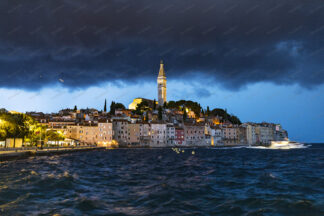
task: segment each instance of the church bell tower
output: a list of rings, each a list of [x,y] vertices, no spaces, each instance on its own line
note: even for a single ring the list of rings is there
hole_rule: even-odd
[[[157,80],[158,86],[158,104],[159,106],[163,106],[163,105],[166,101],[166,78],[165,74],[163,61],[161,60],[160,64],[160,68]]]

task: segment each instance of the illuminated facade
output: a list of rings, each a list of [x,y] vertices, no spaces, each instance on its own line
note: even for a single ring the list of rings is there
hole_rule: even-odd
[[[141,98],[135,98],[131,104],[129,104],[128,108],[131,110],[136,110],[137,105],[141,103],[142,103],[143,99]]]
[[[131,104],[130,103],[128,107],[130,111],[131,110],[136,110],[137,105],[138,105],[143,102],[147,102],[147,103],[149,107],[153,107],[153,105],[154,101],[149,99],[141,98],[135,98]]]
[[[111,147],[113,144],[113,136],[114,132],[113,130],[112,123],[109,121],[101,121],[96,125],[67,125],[64,134],[66,137],[71,139],[78,140],[81,142],[89,144],[97,144],[98,146],[105,147]]]
[[[158,104],[159,106],[163,106],[163,104],[167,101],[166,98],[166,78],[165,74],[163,61],[161,60],[159,73],[158,76],[157,80],[158,86]]]

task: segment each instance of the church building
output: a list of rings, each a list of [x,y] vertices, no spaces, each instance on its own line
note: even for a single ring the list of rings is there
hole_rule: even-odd
[[[158,88],[158,100],[157,102],[158,106],[163,106],[166,101],[167,103],[166,94],[166,78],[163,61],[161,59],[159,72],[157,80]],[[131,104],[129,104],[129,109],[131,110],[135,110],[138,104],[139,104],[145,101],[146,102],[148,103],[149,107],[153,108],[154,101],[149,99],[141,98],[135,98]]]

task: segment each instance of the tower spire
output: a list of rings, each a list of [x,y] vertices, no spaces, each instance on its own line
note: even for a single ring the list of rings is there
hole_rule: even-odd
[[[157,76],[161,77],[165,77],[165,73],[164,68],[163,60],[160,61],[160,66],[159,75]]]

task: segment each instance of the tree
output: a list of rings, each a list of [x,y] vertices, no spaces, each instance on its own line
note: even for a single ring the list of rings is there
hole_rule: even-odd
[[[181,111],[183,107],[185,107],[189,109],[194,112],[196,116],[200,116],[201,111],[201,107],[199,103],[188,100],[189,101],[184,100],[181,100],[177,101],[169,101],[167,105],[167,108],[172,109],[176,109],[180,111]]]
[[[177,109],[178,107],[178,106],[175,101],[170,101],[167,103],[167,107],[170,109]]]
[[[241,121],[240,120],[237,116],[233,115],[231,115],[228,120],[233,124],[241,125]]]
[[[24,143],[25,138],[29,136],[32,132],[32,129],[37,123],[33,118],[27,115],[23,114],[18,114],[2,113],[0,116],[1,121],[0,128],[0,139],[13,138],[14,140],[14,148],[16,144],[16,138],[22,138]]]
[[[224,109],[216,108],[212,110],[211,113],[213,116],[217,116],[222,117],[223,121],[224,122],[228,120],[229,121],[233,124],[237,124],[240,125],[241,123],[240,119],[237,116],[228,114],[226,109]]]
[[[158,119],[161,120],[162,120],[162,108],[163,107],[159,106],[158,111]]]
[[[144,112],[148,110],[150,110],[149,103],[146,101],[142,101],[141,103],[137,104],[136,108],[133,112],[133,113],[138,115],[142,115],[143,113]]]
[[[104,108],[104,112],[107,112],[107,103],[105,98]]]
[[[56,145],[57,143],[57,142],[65,139],[64,135],[61,133],[55,130],[50,130],[46,132],[46,138],[51,141],[55,141]]]
[[[156,110],[156,100],[154,98],[153,105],[153,110]]]
[[[110,107],[110,113],[111,115],[115,115],[115,103],[116,102],[112,101]]]
[[[126,109],[124,105],[121,103],[115,103],[115,109],[120,109],[125,110]]]
[[[43,149],[44,141],[46,138],[46,134],[47,130],[46,132],[47,127],[43,125],[39,125],[38,128],[38,133],[36,134],[39,134],[39,139],[41,143],[40,142],[41,146],[41,149]]]
[[[167,107],[167,102],[164,102],[163,107],[165,110]]]
[[[74,109],[75,113],[77,110],[77,106],[75,104]]]
[[[206,113],[208,117],[210,114],[210,110],[208,105],[207,107],[207,110]]]
[[[145,121],[148,122],[149,117],[148,112],[147,110],[146,113]]]
[[[45,140],[46,135],[46,131],[47,127],[40,124],[38,124],[36,123],[35,125],[31,127],[31,130],[27,138],[31,143],[32,144],[36,143],[36,145],[38,140],[42,140],[44,138]],[[43,142],[41,142],[41,147],[43,147]]]
[[[183,107],[183,120],[185,121],[187,118],[187,114],[186,109],[187,108]]]

